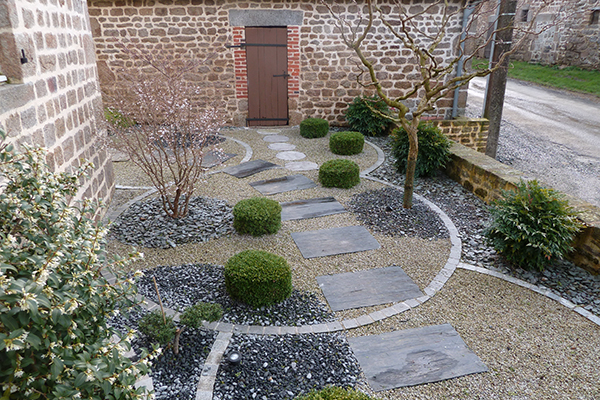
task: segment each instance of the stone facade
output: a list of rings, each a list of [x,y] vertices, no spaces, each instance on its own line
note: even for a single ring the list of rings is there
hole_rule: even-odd
[[[274,0],[268,1],[244,0],[87,0],[96,47],[101,87],[106,89],[119,80],[119,69],[129,66],[120,53],[117,43],[125,41],[137,43],[149,50],[177,55],[189,52],[201,59],[213,55],[196,76],[188,78],[199,85],[202,98],[219,102],[227,112],[231,124],[241,126],[246,124],[248,105],[246,51],[241,45],[245,40],[245,26],[286,26],[288,34],[288,106],[289,124],[295,125],[308,116],[325,118],[333,124],[345,124],[343,112],[352,100],[366,91],[357,81],[358,69],[355,54],[344,45],[334,27],[334,21],[327,8],[316,1]],[[368,37],[365,48],[365,54],[376,61],[378,77],[390,96],[399,95],[413,87],[418,75],[416,64],[409,51],[393,43],[393,38],[377,23],[373,34]],[[452,21],[446,36],[438,51],[441,62],[445,61],[453,55],[453,44],[460,33],[462,20],[458,14]],[[449,97],[440,100],[429,116],[440,119],[450,117],[453,100]],[[354,18],[359,10],[353,1],[335,1],[336,11]],[[405,0],[405,4],[415,11],[423,10],[424,0]],[[425,16],[419,23],[425,25],[441,18],[441,11],[437,10],[438,14]],[[459,98],[459,114],[464,111],[467,89],[463,89]]]
[[[586,69],[600,69],[600,0],[555,0],[545,7],[543,0],[517,0],[517,6],[515,35],[513,43],[523,37],[522,30],[528,29],[531,24],[531,31],[541,33],[529,37],[511,58],[520,61],[540,63],[546,65],[575,66]],[[487,30],[487,25],[496,18],[492,10],[493,2],[486,2],[486,18],[479,19],[489,23],[478,24],[479,32]],[[484,55],[482,51],[480,57]]]
[[[7,132],[9,142],[18,146],[24,143],[47,148],[47,162],[55,171],[66,171],[81,165],[81,159],[92,161],[95,166],[88,179],[83,183],[77,198],[110,199],[114,188],[112,165],[106,152],[97,146],[98,135],[102,133],[99,124],[103,116],[103,110],[97,75],[94,44],[91,33],[86,3],[82,0],[5,0],[0,5],[0,72],[8,77],[10,83],[0,86],[0,128]],[[27,59],[27,63],[21,63],[22,49]]]

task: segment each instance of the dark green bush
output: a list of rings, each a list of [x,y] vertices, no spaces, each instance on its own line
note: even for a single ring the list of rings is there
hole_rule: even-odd
[[[233,211],[234,220],[233,225],[237,232],[241,234],[249,234],[253,236],[260,236],[266,234],[274,234],[281,228],[281,205],[276,201],[270,199],[258,197],[246,199],[240,201],[234,206]]]
[[[361,153],[363,151],[364,143],[364,135],[359,132],[338,132],[331,135],[329,143],[330,150],[335,154],[342,155],[352,155]]]
[[[85,177],[86,165],[69,173],[52,172],[45,163],[47,153],[42,149],[31,149],[26,144],[20,145],[21,153],[5,142],[6,134],[0,129],[0,302],[0,382],[2,399],[101,399],[128,400],[141,398],[145,389],[135,389],[134,382],[149,372],[147,363],[156,353],[149,355],[145,350],[134,362],[124,355],[130,348],[130,338],[110,325],[109,321],[115,310],[125,311],[131,307],[137,292],[135,282],[119,271],[127,270],[128,259],[113,260],[106,255],[105,227],[88,217],[97,215],[91,201],[84,201],[76,207],[71,205]],[[116,280],[109,283],[100,270],[114,272]]]
[[[156,310],[145,315],[139,320],[138,325],[141,332],[147,336],[150,340],[163,346],[167,345],[174,339],[177,329],[172,317],[166,316],[164,320],[161,311]]]
[[[388,134],[393,124],[390,120],[373,111],[369,106],[385,115],[391,115],[390,111],[386,103],[377,96],[370,97],[356,97],[347,109],[345,114],[346,120],[349,124],[351,129],[359,132],[366,136],[384,136]]]
[[[357,391],[353,389],[346,389],[339,387],[334,386],[330,386],[323,389],[317,391],[313,389],[312,391],[304,395],[301,395],[295,398],[295,400],[369,400],[373,398],[364,393]]]
[[[228,260],[225,266],[224,271],[226,290],[232,298],[256,308],[277,304],[290,296],[292,290],[291,275],[291,270],[287,262],[283,257],[263,251],[255,250],[246,250],[235,255]]]
[[[329,131],[329,124],[326,120],[318,118],[307,118],[300,123],[300,134],[305,138],[320,138],[326,136]]]
[[[180,317],[180,322],[185,325],[192,328],[196,328],[200,327],[203,321],[213,322],[218,320],[222,317],[223,311],[221,304],[199,302],[194,305],[186,308]]]
[[[430,123],[420,123],[418,129],[418,155],[415,173],[415,177],[425,176],[429,176],[438,169],[444,167],[450,158],[449,150],[451,142],[440,131],[437,127]],[[409,143],[408,136],[404,128],[399,128],[393,131],[393,138],[392,153],[396,160],[396,166],[399,173],[406,173],[407,159],[409,151]]]
[[[324,187],[350,188],[360,183],[360,171],[358,165],[354,162],[350,160],[338,159],[330,160],[322,164],[319,170],[319,180]]]
[[[549,188],[543,188],[535,181],[525,182],[521,181],[517,186],[517,191],[503,191],[504,198],[494,202],[491,209],[491,213],[494,219],[492,224],[486,231],[488,242],[509,261],[525,269],[537,269],[542,270],[554,260],[563,257],[572,250],[572,243],[581,226],[576,217],[577,213],[571,208],[559,192]]]

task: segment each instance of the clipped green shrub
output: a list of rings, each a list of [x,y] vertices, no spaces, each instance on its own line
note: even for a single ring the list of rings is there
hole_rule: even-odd
[[[444,167],[451,157],[449,151],[451,143],[440,131],[437,127],[430,123],[420,123],[418,129],[418,155],[415,172],[415,177],[425,176],[429,176],[438,169]],[[399,128],[393,131],[393,135],[392,153],[396,160],[395,164],[399,173],[406,173],[407,159],[409,151],[409,143],[408,136],[404,128]]]
[[[307,118],[300,123],[300,133],[302,137],[307,138],[320,138],[326,136],[329,131],[329,124],[326,120],[318,118]]]
[[[286,260],[280,256],[260,250],[246,250],[235,255],[228,260],[225,266],[224,271],[226,290],[232,298],[256,308],[277,304],[290,296],[292,290],[291,271]]]
[[[164,320],[160,310],[155,310],[144,315],[138,322],[139,330],[149,338],[153,343],[158,343],[162,346],[169,344],[174,339],[177,329],[172,317],[165,316]]]
[[[521,181],[517,186],[517,191],[503,191],[503,198],[494,202],[490,210],[494,220],[491,225],[486,231],[488,242],[509,261],[525,269],[537,269],[541,271],[554,260],[562,258],[572,250],[572,244],[577,233],[581,228],[581,223],[576,219],[577,214],[568,204],[561,194],[553,189],[541,187],[536,180],[528,182]]]
[[[200,327],[203,321],[213,322],[218,320],[222,317],[223,309],[221,305],[216,303],[211,303],[199,302],[194,305],[186,308],[180,317],[180,322],[185,325],[192,328],[196,328]]]
[[[334,386],[329,386],[320,390],[313,389],[309,393],[295,397],[295,400],[368,400],[373,399],[368,395],[356,390],[350,388],[348,389],[343,388]]]
[[[47,153],[41,149],[32,149],[23,144],[23,153],[14,152],[13,146],[3,144],[6,134],[0,130],[0,241],[0,379],[3,399],[104,399],[127,400],[140,398],[145,389],[136,389],[133,384],[149,371],[147,363],[155,354],[149,355],[144,351],[137,361],[132,361],[124,355],[130,348],[131,335],[124,335],[115,330],[108,322],[115,312],[129,308],[136,293],[135,282],[117,271],[126,270],[127,260],[114,261],[106,258],[104,249],[106,229],[88,217],[96,212],[90,201],[83,202],[80,208],[69,205],[85,175],[85,168],[79,169],[76,174],[52,172],[44,162]],[[100,273],[102,269],[115,271],[116,280],[110,284]],[[112,340],[114,334],[120,339]]]
[[[319,180],[323,186],[328,187],[346,188],[347,189],[352,187],[360,183],[360,173],[359,166],[354,161],[341,159],[336,159],[334,160],[330,160],[322,164],[319,170]]]
[[[233,211],[234,220],[233,225],[237,232],[241,234],[249,234],[253,236],[260,236],[266,234],[274,234],[281,228],[281,205],[276,201],[261,197],[253,197],[253,198],[241,200],[234,206]]]
[[[366,136],[384,136],[388,134],[393,124],[390,120],[379,114],[373,111],[370,107],[385,115],[391,115],[390,110],[386,103],[377,96],[370,97],[356,97],[346,110],[345,117],[351,129],[359,132]]]
[[[340,155],[353,155],[358,154],[362,152],[364,147],[364,135],[359,132],[355,132],[347,131],[345,132],[341,132],[333,133],[330,138],[329,143],[330,150],[335,154]]]

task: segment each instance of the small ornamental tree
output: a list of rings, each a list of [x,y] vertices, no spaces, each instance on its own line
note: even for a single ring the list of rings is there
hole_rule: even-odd
[[[433,111],[440,100],[450,100],[457,90],[476,77],[484,77],[507,67],[510,55],[517,51],[530,37],[551,28],[555,23],[544,24],[541,28],[536,26],[536,16],[555,0],[541,0],[542,6],[532,13],[530,22],[518,25],[511,23],[505,25],[493,24],[494,28],[482,33],[475,32],[472,28],[475,21],[488,19],[481,8],[489,3],[494,14],[506,1],[487,0],[473,1],[449,0],[430,0],[417,3],[401,1],[367,0],[347,8],[345,4],[331,0],[320,0],[321,4],[328,8],[341,41],[357,55],[360,72],[357,77],[357,84],[375,93],[393,112],[388,114],[365,102],[372,112],[388,120],[397,127],[402,127],[408,137],[409,149],[406,164],[406,177],[404,185],[403,208],[411,208],[416,164],[419,150],[418,127],[424,116]],[[386,37],[386,46],[397,49],[403,55],[394,59],[394,67],[409,68],[412,73],[406,74],[407,84],[405,90],[389,90],[384,80],[388,74],[381,62],[382,57],[375,57],[370,40],[375,36]],[[509,48],[488,67],[475,70],[469,70],[470,62],[477,53],[492,41],[495,36],[513,30],[520,34],[520,38],[507,47],[500,37],[496,39],[496,44]],[[499,12],[497,18],[503,21],[512,13]],[[465,15],[470,16],[466,22],[462,22]]]
[[[122,336],[107,324],[108,318],[119,310],[130,306],[136,291],[133,280],[118,277],[114,284],[109,284],[100,271],[105,265],[102,249],[105,229],[86,217],[95,213],[87,200],[80,209],[69,206],[69,199],[76,194],[83,169],[74,174],[50,172],[43,162],[43,151],[26,148],[22,155],[13,151],[12,146],[2,145],[0,149],[0,174],[3,185],[0,195],[0,384],[2,399],[145,399],[144,388],[136,389],[132,386],[139,377],[147,373],[150,357],[145,351],[137,362],[133,362],[123,355],[129,349],[132,332]],[[121,269],[127,261],[121,260],[107,265]],[[2,143],[6,135],[0,131]]]
[[[203,62],[193,59],[173,59],[141,49],[121,45],[124,55],[143,68],[124,71],[121,79],[108,97],[112,105],[105,114],[109,129],[109,145],[127,154],[132,162],[138,166],[149,178],[158,191],[165,211],[172,218],[185,217],[188,212],[189,202],[206,169],[202,167],[202,161],[207,152],[216,151],[219,155],[217,131],[225,124],[221,114],[215,106],[201,109],[197,101],[199,89],[184,79],[185,74],[194,74]]]

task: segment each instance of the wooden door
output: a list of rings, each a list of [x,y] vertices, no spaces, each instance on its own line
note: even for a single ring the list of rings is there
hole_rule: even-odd
[[[247,62],[248,88],[248,115],[247,122],[249,126],[288,125],[287,72],[287,27],[246,27],[245,32],[245,43]]]

